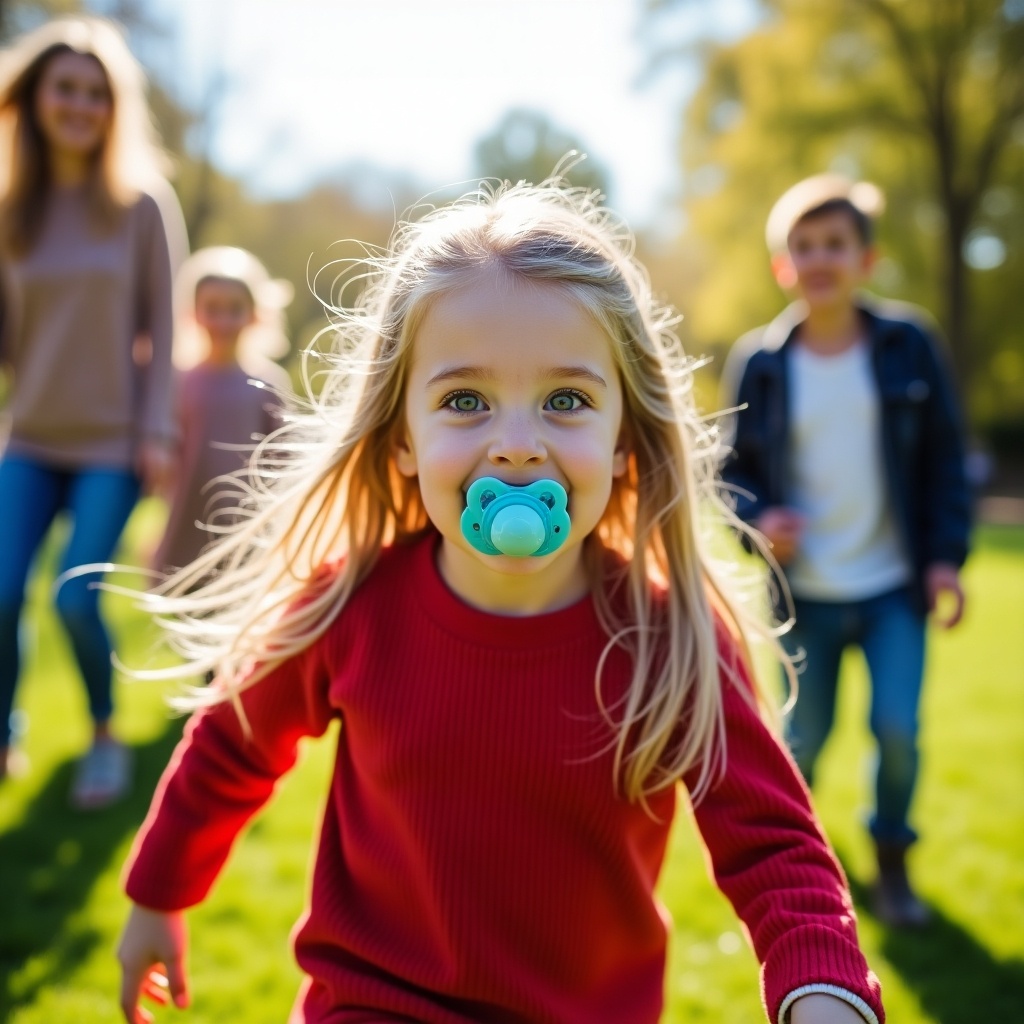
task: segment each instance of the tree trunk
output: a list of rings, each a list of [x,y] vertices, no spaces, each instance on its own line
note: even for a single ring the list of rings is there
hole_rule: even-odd
[[[947,220],[946,245],[944,276],[946,285],[945,306],[945,329],[948,339],[959,389],[964,403],[968,402],[973,371],[969,333],[970,329],[970,307],[969,274],[964,258],[964,246],[970,219],[966,203],[952,196],[946,211]]]

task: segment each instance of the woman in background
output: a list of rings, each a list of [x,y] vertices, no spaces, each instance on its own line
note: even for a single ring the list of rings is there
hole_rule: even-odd
[[[174,434],[171,397],[172,253],[184,252],[184,230],[179,208],[162,173],[163,163],[146,105],[142,72],[115,26],[98,18],[57,19],[23,36],[0,58],[0,294],[3,298],[0,361],[8,373],[8,435],[0,463],[0,779],[17,763],[11,742],[10,713],[20,668],[19,623],[31,563],[57,513],[66,511],[72,523],[60,570],[109,560],[142,488],[156,489],[167,471]],[[57,592],[56,603],[85,685],[92,722],[92,744],[74,774],[71,801],[79,809],[102,807],[121,797],[131,781],[128,750],[111,735],[112,701],[111,645],[98,606],[98,592],[82,576],[70,578]]]

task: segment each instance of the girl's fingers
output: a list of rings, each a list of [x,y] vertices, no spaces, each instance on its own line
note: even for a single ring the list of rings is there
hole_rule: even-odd
[[[162,1006],[167,1004],[170,1000],[168,992],[168,984],[166,976],[153,969],[144,981],[142,987],[142,995],[152,1000]]]
[[[143,982],[150,966],[135,965],[122,961],[122,980],[120,998],[120,1007],[125,1020],[130,1024],[143,1024],[145,1019],[144,1014],[138,1007],[138,1003]]]
[[[148,967],[139,972],[125,968],[122,986],[121,1007],[128,1024],[152,1024],[153,1018],[152,1014],[138,1003],[141,997],[147,998],[162,1006],[167,1005],[170,1000],[166,970],[162,963]]]
[[[176,1007],[183,1008],[189,1005],[189,994],[183,957],[179,956],[173,960],[168,960],[165,967],[170,995]]]

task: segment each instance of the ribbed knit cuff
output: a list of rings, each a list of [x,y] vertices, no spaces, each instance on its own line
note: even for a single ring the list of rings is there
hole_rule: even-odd
[[[884,1019],[880,998],[880,987],[877,979],[868,967],[854,937],[847,937],[825,924],[810,924],[790,931],[776,941],[769,950],[763,966],[763,983],[765,1004],[769,1019],[777,1024],[786,1024],[783,1009],[788,1010],[797,992],[833,987],[836,994],[845,992],[859,1000],[871,1010],[871,1017],[864,1017],[871,1024],[878,1024]],[[860,1009],[860,1005],[847,998],[848,1002]]]
[[[812,994],[826,994],[842,1000],[853,1006],[868,1024],[879,1024],[878,1018],[869,1005],[861,998],[848,990],[829,984],[815,984],[803,986],[791,992],[783,1001],[780,1007],[777,1024],[789,1024],[789,1012],[792,1005],[801,997]]]

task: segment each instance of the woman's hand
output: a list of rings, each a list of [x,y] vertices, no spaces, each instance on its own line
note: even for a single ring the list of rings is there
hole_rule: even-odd
[[[796,999],[789,1011],[789,1024],[865,1024],[864,1019],[852,1005],[841,999],[824,993],[815,993]]]
[[[136,461],[136,471],[142,483],[144,493],[152,495],[164,495],[169,487],[175,459],[174,445],[168,441],[149,438],[142,441],[139,446]]]
[[[791,562],[797,553],[805,524],[805,517],[793,509],[779,506],[766,509],[754,524],[755,528],[762,533],[771,546],[772,552],[779,565],[784,566]]]
[[[189,998],[186,974],[187,931],[183,914],[179,912],[161,912],[134,905],[121,937],[117,953],[122,970],[121,1009],[128,1024],[151,1024],[154,1016],[139,1005],[140,997],[146,997],[161,1005],[172,1001],[178,1009],[188,1006]]]

